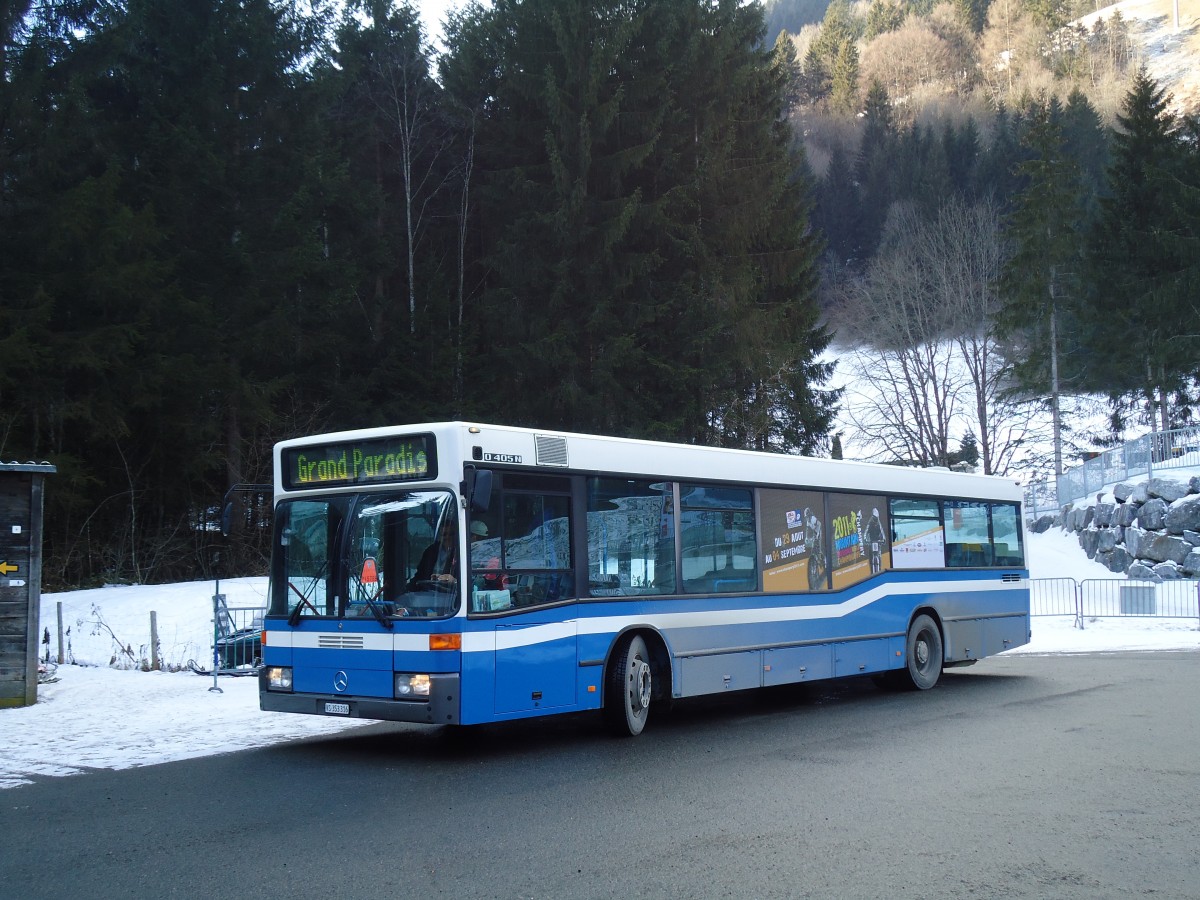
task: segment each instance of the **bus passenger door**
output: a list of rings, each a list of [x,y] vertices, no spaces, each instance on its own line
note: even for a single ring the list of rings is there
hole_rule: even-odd
[[[562,620],[563,609],[559,608],[530,612],[496,624],[496,714],[547,710],[575,705],[578,664],[577,651],[577,620]]]

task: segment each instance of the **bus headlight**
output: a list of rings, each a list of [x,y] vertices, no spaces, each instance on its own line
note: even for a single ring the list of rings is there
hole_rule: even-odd
[[[431,681],[429,674],[409,674],[397,673],[395,677],[395,697],[399,699],[408,699],[429,698]]]
[[[269,667],[267,670],[267,684],[269,690],[284,691],[291,691],[293,686],[293,671],[291,667]]]

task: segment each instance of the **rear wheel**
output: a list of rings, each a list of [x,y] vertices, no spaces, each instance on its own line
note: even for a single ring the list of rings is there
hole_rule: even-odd
[[[940,632],[935,621],[927,615],[920,615],[915,618],[910,626],[906,640],[906,668],[900,673],[903,685],[913,690],[927,690],[935,686],[940,676],[943,665],[943,646]]]
[[[625,639],[615,654],[606,675],[606,688],[604,706],[604,716],[609,729],[618,736],[638,736],[644,729],[648,716],[653,690],[653,676],[648,649],[644,640],[639,634]]]

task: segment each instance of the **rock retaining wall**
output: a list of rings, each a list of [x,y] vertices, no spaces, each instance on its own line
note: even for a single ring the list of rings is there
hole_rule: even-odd
[[[1125,573],[1131,578],[1159,581],[1170,579],[1200,577],[1200,475],[1185,482],[1163,478],[1152,478],[1140,484],[1123,483],[1116,486],[1111,494],[1100,494],[1092,501],[1064,506],[1057,516],[1045,515],[1028,524],[1031,531],[1041,533],[1054,526],[1076,533],[1081,546],[1088,555],[1115,573]]]

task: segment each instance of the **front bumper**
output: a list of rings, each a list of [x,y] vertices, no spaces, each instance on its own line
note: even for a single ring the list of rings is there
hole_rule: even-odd
[[[260,706],[261,710],[319,715],[334,718],[358,718],[432,724],[458,724],[460,720],[460,677],[458,673],[432,674],[429,700],[418,701],[336,694],[297,693],[267,690],[265,668],[260,674]],[[327,703],[348,705],[350,711],[346,714],[325,712]]]

